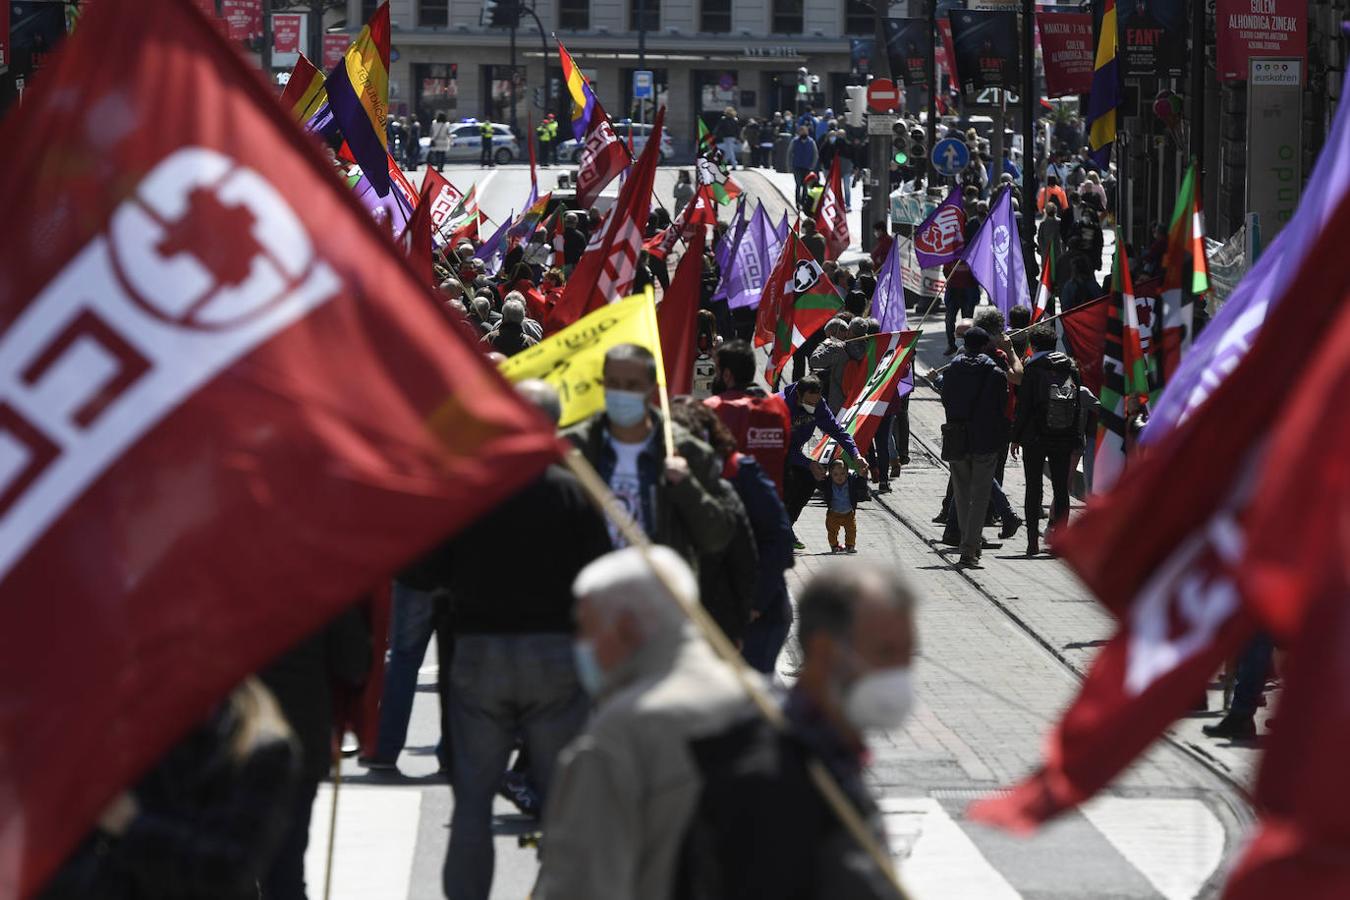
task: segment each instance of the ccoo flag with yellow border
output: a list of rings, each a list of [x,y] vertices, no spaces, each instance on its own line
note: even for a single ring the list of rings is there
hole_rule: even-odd
[[[499,370],[509,381],[516,382],[533,378],[544,379],[559,391],[562,410],[559,427],[567,427],[604,410],[603,365],[605,354],[614,346],[631,343],[647,348],[655,355],[658,386],[665,391],[664,370],[653,292],[649,289],[643,294],[630,296],[606,305],[502,363]]]
[[[390,22],[389,5],[387,1],[378,8],[329,75],[327,81],[329,104],[337,124],[348,144],[356,161],[379,196],[386,196],[390,189],[387,150],[386,121],[388,106],[390,54]]]

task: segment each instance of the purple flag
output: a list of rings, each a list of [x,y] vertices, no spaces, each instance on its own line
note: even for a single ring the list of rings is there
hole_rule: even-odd
[[[1011,201],[1011,192],[1005,189],[997,199],[988,217],[961,257],[967,263],[978,282],[989,295],[990,302],[1006,316],[1014,305],[1030,306],[1031,298],[1025,274],[1023,255]]]
[[[1350,112],[1341,103],[1329,139],[1322,150],[1293,217],[1240,282],[1211,323],[1194,342],[1175,373],[1170,376],[1140,440],[1154,444],[1177,427],[1218,387],[1252,346],[1273,305],[1282,296],[1292,274],[1299,269],[1304,258],[1350,186]],[[1346,76],[1343,90],[1350,87],[1350,75]]]
[[[381,230],[388,230],[392,238],[396,239],[403,234],[413,215],[413,211],[399,190],[389,190],[382,197],[363,171],[359,176],[354,174],[348,177],[348,182],[360,202],[370,213]]]
[[[757,306],[772,264],[766,252],[767,244],[772,237],[766,216],[761,205],[751,217],[732,255],[720,289],[728,300],[729,308],[752,307]]]
[[[745,195],[740,195],[732,219],[722,238],[718,241],[714,251],[716,261],[720,271],[725,273],[736,247],[744,232],[749,220],[745,219],[744,212],[746,201]]]
[[[915,254],[921,268],[934,268],[954,261],[959,258],[965,246],[965,230],[966,220],[960,187],[954,187],[943,201],[923,222],[915,232],[914,244]]]
[[[490,274],[495,274],[496,269],[500,264],[497,256],[504,238],[514,219],[514,211],[510,216],[506,217],[498,228],[474,253],[474,257],[485,261],[485,269]]]
[[[779,243],[785,242],[790,229],[789,217],[786,209],[781,220],[775,230]]]
[[[900,254],[900,241],[893,240],[886,259],[877,275],[876,287],[873,297],[873,315],[879,320],[882,332],[897,332],[906,330],[907,315],[903,283],[903,264]]]

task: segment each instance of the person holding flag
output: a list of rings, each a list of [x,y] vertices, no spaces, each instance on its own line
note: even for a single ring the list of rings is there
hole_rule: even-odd
[[[817,429],[834,439],[843,449],[849,467],[857,471],[863,467],[858,449],[851,435],[841,426],[824,400],[822,383],[816,375],[807,375],[798,381],[788,385],[778,394],[788,409],[790,428],[788,457],[784,475],[784,498],[790,520],[794,525],[817,488],[817,484],[825,478],[825,471],[818,462],[805,456],[804,447]],[[794,544],[796,549],[804,549],[805,545],[798,538]]]

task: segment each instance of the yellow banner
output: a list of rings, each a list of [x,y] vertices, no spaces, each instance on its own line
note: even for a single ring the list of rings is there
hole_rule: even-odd
[[[569,426],[604,410],[603,367],[604,356],[609,349],[619,344],[632,343],[648,348],[655,355],[658,382],[664,391],[664,370],[653,293],[649,288],[644,294],[626,297],[593,312],[538,344],[510,358],[501,364],[500,371],[511,382],[534,378],[542,379],[554,385],[560,394],[562,409],[560,427]]]

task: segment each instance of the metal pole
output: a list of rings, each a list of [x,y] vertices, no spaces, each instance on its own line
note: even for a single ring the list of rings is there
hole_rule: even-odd
[[[1034,39],[1033,33],[1035,5],[1033,0],[1022,0],[1022,57],[1024,65],[1021,94],[1023,150],[1022,163],[1022,225],[1024,246],[1034,242],[1035,202],[1037,187],[1035,156],[1035,113],[1038,103],[1032,102],[1035,90]]]
[[[1193,0],[1191,21],[1190,88],[1190,154],[1195,163],[1199,183],[1203,184],[1205,149],[1204,89],[1205,85],[1205,56],[1204,43],[1205,21],[1205,3]]]
[[[275,82],[272,63],[273,33],[272,12],[273,4],[272,0],[262,0],[262,26],[263,30],[262,43],[260,50],[260,66],[269,86],[275,89]]]
[[[887,223],[889,233],[889,171],[891,134],[877,135],[869,134],[870,195],[864,208],[861,225],[860,245],[864,251],[868,251],[871,229],[877,222]],[[875,51],[872,55],[871,69],[877,78],[890,79],[895,75],[890,69],[885,27],[885,4],[876,1],[873,5],[874,15],[874,35]],[[901,96],[901,85],[896,85],[897,96]]]
[[[512,19],[509,36],[510,106],[511,106],[510,121],[512,131],[519,134],[517,107],[516,72],[517,55],[516,42],[516,37],[519,20],[518,12]]]
[[[939,89],[936,65],[935,43],[937,39],[936,12],[937,0],[928,0],[927,7],[928,31],[928,42],[926,58],[926,74],[928,85],[927,119],[926,126],[926,144],[928,151],[928,177],[925,181],[931,186],[936,169],[931,168],[934,155],[933,150],[936,140],[936,94]]]
[[[638,68],[642,69],[646,68],[645,58],[646,46],[647,16],[646,0],[638,0],[637,12],[638,24],[637,22],[638,40]]]

